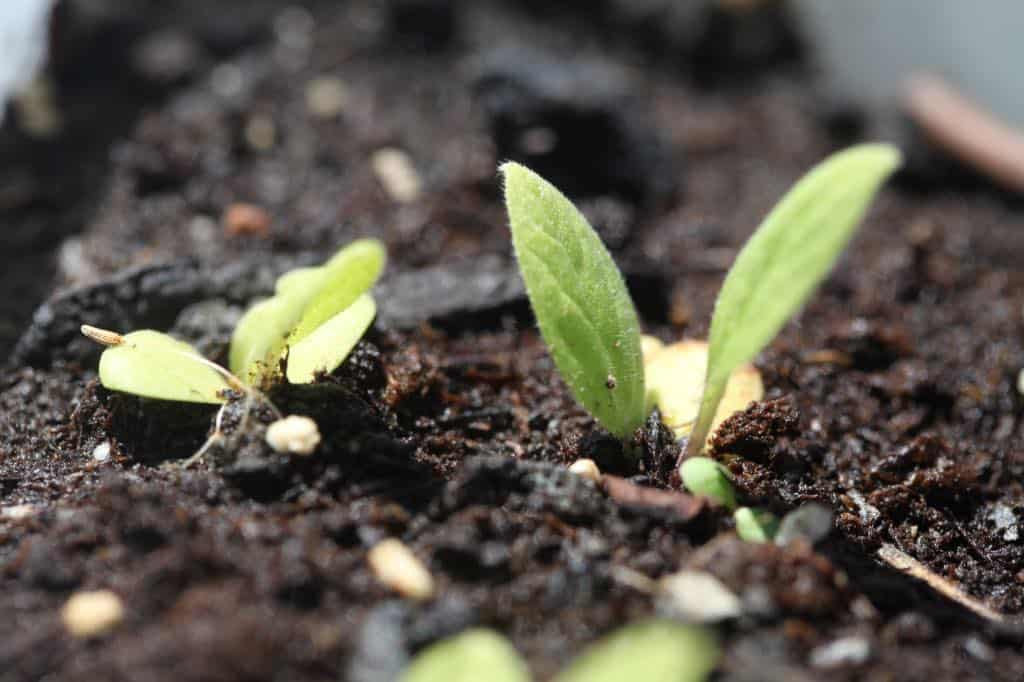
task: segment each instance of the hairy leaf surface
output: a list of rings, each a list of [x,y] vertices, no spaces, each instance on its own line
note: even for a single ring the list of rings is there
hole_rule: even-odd
[[[505,180],[505,196],[515,250],[527,291],[543,337],[561,375],[579,403],[609,431],[620,438],[628,438],[644,421],[644,382],[638,318],[620,272],[596,233],[576,207],[549,182],[519,164],[507,163],[501,167]]]
[[[709,354],[704,393],[698,417],[687,447],[689,453],[698,453],[704,444],[729,377],[736,367],[753,359],[776,335],[782,327],[798,310],[829,271],[850,239],[880,186],[899,166],[902,157],[896,148],[882,144],[864,144],[836,153],[812,169],[789,191],[768,215],[740,252],[726,277],[715,306],[709,337]]]

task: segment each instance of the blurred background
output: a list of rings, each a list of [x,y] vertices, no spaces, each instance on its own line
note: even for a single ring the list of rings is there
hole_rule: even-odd
[[[954,0],[594,0],[553,3],[536,0],[373,0],[288,2],[277,0],[6,0],[0,8],[0,94],[7,102],[0,135],[0,347],[10,349],[40,302],[58,288],[92,283],[124,268],[183,258],[216,264],[247,254],[323,252],[358,234],[384,235],[399,270],[509,251],[494,167],[502,159],[522,160],[564,189],[581,205],[627,270],[680,268],[718,278],[740,242],[793,179],[831,150],[865,137],[895,141],[909,156],[900,184],[905,191],[970,197],[995,211],[994,223],[1012,215],[1024,183],[1024,148],[1015,126],[1024,126],[1024,92],[1017,73],[1024,6],[1010,0],[965,3]],[[692,313],[681,303],[666,306],[671,321],[685,323]]]

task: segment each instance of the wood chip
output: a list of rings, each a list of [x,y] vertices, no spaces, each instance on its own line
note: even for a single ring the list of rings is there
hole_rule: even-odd
[[[911,117],[934,142],[961,160],[1003,185],[1018,192],[1024,192],[1024,133],[998,119],[969,100],[940,77],[932,75],[917,75],[909,80],[906,90],[905,107]]]
[[[264,209],[254,204],[242,203],[233,203],[225,211],[222,223],[227,235],[233,237],[245,235],[253,235],[263,237],[268,236],[271,220],[269,213]]]
[[[373,573],[379,581],[401,595],[414,600],[425,600],[433,596],[435,590],[433,577],[426,567],[412,552],[409,548],[400,541],[392,538],[380,542],[369,551],[367,559]]]
[[[601,480],[601,486],[612,499],[621,504],[642,507],[650,507],[672,509],[676,511],[683,520],[689,520],[695,517],[708,506],[705,500],[679,491],[659,489],[635,484],[623,478],[605,473]]]

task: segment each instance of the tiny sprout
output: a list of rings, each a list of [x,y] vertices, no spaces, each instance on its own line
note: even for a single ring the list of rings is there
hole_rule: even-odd
[[[773,540],[779,527],[779,521],[775,516],[766,510],[747,507],[740,507],[734,511],[734,520],[738,536],[744,541],[758,543],[765,543]]]
[[[847,245],[880,186],[901,164],[901,153],[891,145],[865,143],[834,154],[819,164],[798,181],[771,211],[739,253],[720,290],[711,322],[707,367],[700,409],[686,448],[689,455],[698,454],[703,448],[730,376],[736,367],[753,359],[776,335],[829,272],[842,250]]]
[[[620,272],[595,231],[571,202],[551,184],[523,166],[509,162],[500,167],[505,179],[505,199],[518,263],[541,333],[555,364],[576,400],[615,436],[625,441],[645,422],[644,382],[638,317]]]
[[[729,509],[735,509],[737,505],[734,490],[724,466],[707,457],[691,457],[682,462],[680,469],[680,473],[684,486],[693,494],[706,497]]]
[[[496,632],[483,628],[474,628],[434,644],[419,653],[401,675],[400,682],[478,682],[483,679],[492,682],[530,682],[531,677],[525,663],[508,640]]]
[[[554,678],[554,682],[619,682],[623,680],[672,680],[678,682],[700,682],[705,681],[716,665],[719,657],[718,645],[710,631],[698,626],[681,624],[667,619],[653,619],[623,626],[592,645]]]

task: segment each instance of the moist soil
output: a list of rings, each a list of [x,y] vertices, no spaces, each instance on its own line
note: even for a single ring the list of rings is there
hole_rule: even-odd
[[[636,464],[573,402],[538,337],[512,259],[495,165],[507,157],[525,161],[566,189],[593,221],[624,271],[647,330],[666,341],[705,336],[715,293],[740,244],[784,190],[822,155],[882,126],[868,112],[838,111],[819,88],[785,14],[772,2],[749,9],[686,10],[673,3],[518,3],[405,1],[281,6],[274,3],[164,3],[159,13],[64,14],[55,33],[56,53],[82,56],[55,71],[69,125],[55,141],[33,142],[9,116],[3,132],[4,172],[20,181],[4,194],[8,306],[19,328],[0,391],[0,679],[389,680],[423,647],[473,625],[491,626],[508,636],[542,680],[606,631],[665,609],[643,582],[687,567],[709,571],[743,599],[744,616],[717,626],[723,652],[715,680],[1018,680],[1024,678],[1024,536],[1024,427],[1017,375],[1024,366],[1024,227],[1012,200],[914,145],[908,169],[881,196],[838,269],[758,361],[768,395],[721,427],[713,451],[733,472],[742,502],[784,513],[812,500],[834,511],[833,532],[819,544],[759,545],[737,541],[727,512],[682,493],[673,471],[679,448],[655,414],[636,439]],[[108,393],[95,380],[97,349],[76,334],[79,325],[170,330],[223,362],[232,326],[248,303],[271,292],[275,276],[365,234],[385,240],[390,258],[374,327],[340,369],[309,387],[274,388],[268,396],[282,411],[316,418],[325,440],[309,459],[275,454],[262,441],[268,410],[237,398],[225,412],[225,442],[192,468],[181,464],[209,435],[214,410]],[[385,537],[399,537],[426,563],[438,584],[436,598],[406,601],[374,580],[366,550]],[[125,622],[100,639],[73,639],[62,627],[59,608],[76,590],[110,588],[125,601]],[[407,204],[390,197],[369,160],[383,146],[403,149],[419,173],[423,191]],[[956,588],[953,599],[879,560],[881,548],[901,551]],[[310,112],[310,83],[323,75],[341,80],[345,94],[335,112]],[[566,471],[577,458],[592,457],[610,477],[600,486]],[[240,225],[223,216],[236,202],[257,205],[266,215]],[[44,290],[57,293],[27,319]]]

